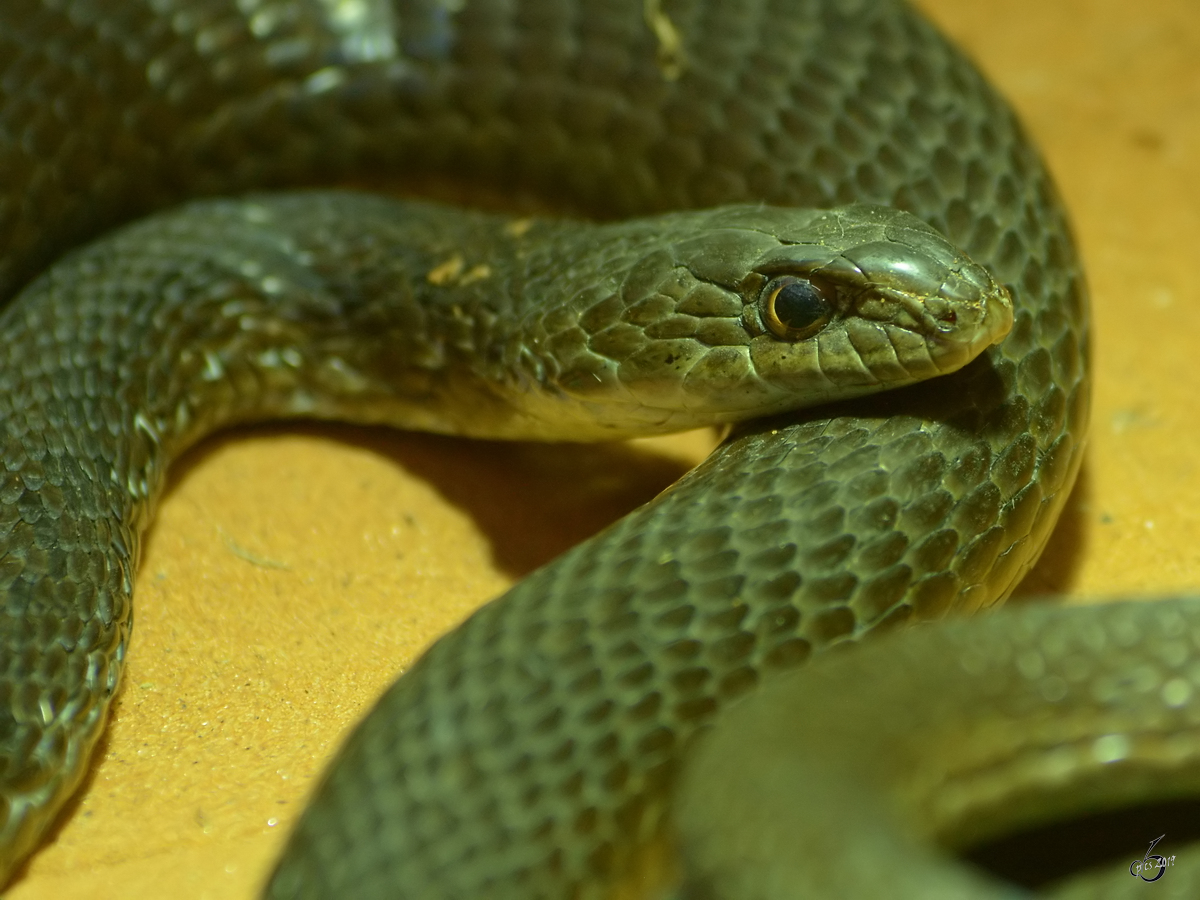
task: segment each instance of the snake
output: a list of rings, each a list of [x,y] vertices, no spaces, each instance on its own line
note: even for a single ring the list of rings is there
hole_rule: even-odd
[[[314,794],[266,886],[264,897],[939,896],[1018,896],[939,850],[1058,814],[1186,790],[1196,680],[1189,601],[1083,610],[1034,609],[931,624],[1000,605],[1040,555],[1078,472],[1087,436],[1089,377],[1087,288],[1064,208],[1044,164],[1011,110],[962,52],[899,0],[15,0],[0,6],[0,413],[0,587],[0,878],[10,879],[82,779],[130,647],[133,573],[169,461],[213,429],[265,418],[333,418],[480,437],[601,440],[723,422],[732,430],[713,454],[660,496],[534,573],[433,645],[353,731]],[[460,191],[501,198],[509,210],[451,210],[442,201]],[[367,182],[409,195],[402,201],[344,190]]]

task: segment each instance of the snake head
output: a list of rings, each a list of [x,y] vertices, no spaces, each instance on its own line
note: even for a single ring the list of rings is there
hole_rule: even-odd
[[[1006,336],[1013,324],[1013,302],[1007,289],[934,229],[908,213],[886,207],[856,206],[827,211],[796,227],[776,226],[782,246],[760,256],[737,287],[745,302],[742,321],[755,336],[748,349],[762,378],[806,398],[801,405],[837,400],[901,386],[956,371]]]
[[[613,237],[588,237],[597,256],[619,263],[619,274],[589,281],[586,289],[565,292],[579,306],[559,309],[539,320],[542,332],[522,345],[554,350],[555,391],[579,408],[576,429],[598,422],[613,435],[675,430],[741,420],[865,395],[956,371],[1005,336],[1013,324],[1012,301],[1006,289],[932,228],[910,214],[886,207],[853,206],[824,211],[758,206],[732,206],[703,211],[671,214],[619,225]],[[539,372],[549,371],[548,354],[539,358]]]

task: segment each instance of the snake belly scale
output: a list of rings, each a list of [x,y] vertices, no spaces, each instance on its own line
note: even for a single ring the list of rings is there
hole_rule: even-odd
[[[1009,109],[959,52],[905,4],[891,0],[608,0],[424,0],[343,4],[325,0],[15,0],[0,9],[0,292],[9,297],[64,251],[116,224],[189,197],[343,181],[381,174],[462,178],[467,184],[537,196],[562,209],[605,219],[741,202],[821,209],[864,202],[908,210],[985,266],[1013,296],[1013,328],[1005,341],[953,375],[882,395],[744,425],[710,458],[663,495],[529,578],[434,646],[354,734],[299,825],[267,892],[271,896],[570,897],[600,894],[636,867],[642,844],[661,834],[682,751],[725,703],[826,648],[915,619],[979,610],[1002,600],[1039,555],[1079,467],[1088,413],[1086,289],[1053,184]],[[147,475],[116,485],[120,510],[89,537],[54,532],[69,484],[96,484],[97,473],[70,463],[80,423],[53,433],[36,405],[6,423],[4,497],[5,666],[0,683],[8,708],[51,721],[65,701],[37,692],[31,673],[96,685],[78,713],[99,729],[128,635],[130,568],[162,473],[150,426],[122,470]],[[17,773],[9,790],[65,790],[55,772]],[[241,417],[228,410],[200,412],[179,432],[192,441],[211,423]],[[126,416],[103,405],[84,431],[118,431]],[[31,850],[36,834],[13,844],[8,865]],[[9,718],[1,735],[30,740]],[[14,385],[38,401],[42,387]]]

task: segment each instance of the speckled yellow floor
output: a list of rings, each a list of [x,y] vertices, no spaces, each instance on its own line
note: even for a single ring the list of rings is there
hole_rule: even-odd
[[[369,430],[307,428],[241,432],[204,445],[179,468],[150,539],[136,591],[136,625],[123,692],[86,787],[53,837],[6,894],[11,900],[135,898],[248,898],[254,895],[316,775],[348,725],[427,643],[515,579],[663,488],[708,449],[708,435],[633,448],[563,449],[486,445]],[[1200,587],[1200,405],[1192,362],[1200,329],[1200,281],[1194,273],[1200,236],[1200,18],[1189,0],[998,0],[926,0],[921,4],[968,48],[1017,106],[1060,180],[1087,258],[1096,307],[1096,377],[1093,434],[1084,474],[1046,558],[1021,590],[1026,595],[1064,590],[1084,598]]]

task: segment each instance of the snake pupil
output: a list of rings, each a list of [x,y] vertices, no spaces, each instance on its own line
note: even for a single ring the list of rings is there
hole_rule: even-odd
[[[777,336],[791,340],[802,340],[818,332],[829,322],[832,315],[831,303],[824,292],[811,281],[794,277],[786,277],[769,284],[764,292],[763,318],[768,328]]]

